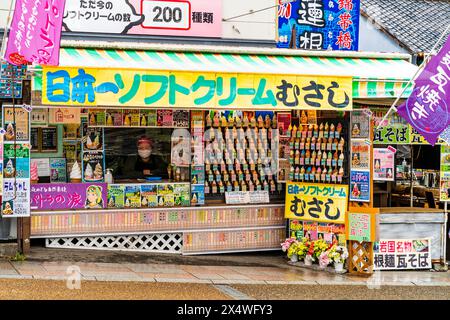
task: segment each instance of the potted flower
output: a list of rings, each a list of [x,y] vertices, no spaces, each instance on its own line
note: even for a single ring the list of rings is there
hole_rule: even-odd
[[[304,261],[306,263],[304,264],[310,266],[313,264],[314,260],[314,242],[312,241],[308,241],[304,243],[306,244],[304,245],[308,248],[307,249]]]
[[[309,247],[307,245],[307,239],[305,238],[303,238],[302,241],[298,242],[297,247],[297,255],[299,260],[304,260],[308,252]]]
[[[298,241],[293,237],[286,239],[281,245],[282,250],[283,252],[287,252],[287,257],[292,260],[290,261],[297,262],[298,260],[297,249],[298,245]]]
[[[314,242],[314,256],[315,260],[319,260],[320,257],[322,253],[326,252],[330,247],[331,246],[322,239],[320,239],[315,241]]]
[[[346,247],[342,246],[333,245],[328,252],[328,256],[333,263],[334,263],[335,269],[338,273],[339,272],[343,271],[344,262],[348,257],[348,251]]]
[[[321,253],[319,257],[319,264],[320,268],[326,268],[330,263],[330,259],[328,253],[328,251],[325,251]]]

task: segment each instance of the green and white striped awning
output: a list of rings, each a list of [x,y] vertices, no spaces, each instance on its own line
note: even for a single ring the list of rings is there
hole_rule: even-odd
[[[351,76],[353,80],[353,98],[385,98],[396,97],[401,91],[418,68],[401,58],[359,58],[300,56],[220,53],[182,52],[167,51],[96,49],[61,48],[60,55],[60,67],[136,69],[167,71],[213,72],[291,75]],[[38,76],[33,89],[38,90],[42,87]]]

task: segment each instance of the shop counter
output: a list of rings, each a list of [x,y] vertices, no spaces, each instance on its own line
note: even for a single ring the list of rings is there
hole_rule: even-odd
[[[445,258],[446,232],[446,227],[447,215],[444,210],[428,208],[404,207],[396,207],[392,208],[380,208],[380,213],[378,223],[379,240],[396,239],[423,239],[427,238],[431,239],[431,258],[434,260],[440,260]]]
[[[45,238],[48,243],[80,243],[81,238],[100,239],[106,239],[112,236],[155,236],[160,237],[178,239],[183,254],[243,251],[279,250],[279,245],[285,238],[284,204],[259,204],[257,205],[234,205],[158,208],[86,209],[49,211],[50,210],[33,210],[31,217],[31,238]]]

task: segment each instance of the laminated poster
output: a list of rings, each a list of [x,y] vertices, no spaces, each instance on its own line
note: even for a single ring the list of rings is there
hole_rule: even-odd
[[[86,151],[103,150],[103,128],[91,128],[86,125],[88,124],[84,124],[83,127],[83,150]]]
[[[450,147],[448,146],[441,146],[441,150],[440,173],[440,201],[450,201]]]
[[[387,148],[373,148],[374,164],[374,175],[373,179],[380,181],[394,181],[394,175],[395,155],[392,151]]]
[[[108,208],[123,208],[124,206],[124,198],[125,186],[121,185],[108,185],[108,198],[107,200]]]
[[[191,198],[191,204],[194,205],[203,205],[205,204],[204,193],[204,184],[200,184],[202,185],[192,185]]]
[[[158,206],[158,200],[157,196],[158,186],[157,184],[153,184],[151,185],[141,185],[141,190],[140,194],[141,198],[141,207],[145,208],[156,207]]]
[[[363,140],[357,139],[355,139],[351,141],[351,168],[353,169],[357,169],[370,170],[370,146]]]
[[[3,144],[3,177],[6,178],[30,178],[30,148],[29,144],[22,144],[18,143],[14,149],[14,144]]]
[[[350,201],[365,202],[370,202],[370,171],[361,171],[351,170],[350,175]]]
[[[30,113],[19,106],[17,106],[13,109],[12,107],[3,107],[3,127],[5,131],[4,138],[4,142],[12,142],[15,140],[19,142],[30,141]],[[15,114],[15,120],[14,117],[14,112]],[[12,111],[15,109],[15,112]]]
[[[172,127],[173,125],[173,112],[172,110],[164,109],[160,109],[158,110],[157,111],[157,126],[160,127]]]
[[[107,109],[105,113],[106,122],[105,126],[110,127],[118,127],[123,125],[123,110],[121,109]]]
[[[1,212],[2,218],[17,217],[26,217],[30,216],[30,179],[6,179],[6,177],[3,181],[2,205]]]
[[[136,109],[124,109],[123,112],[123,126],[128,127],[139,127],[140,125],[140,111]]]
[[[89,112],[88,116],[88,120],[89,126],[105,126],[106,124],[106,117],[105,110],[101,109],[98,110],[94,109],[90,109]]]
[[[93,151],[91,152],[84,152],[82,160],[82,176],[83,182],[104,182],[104,173],[105,161],[103,152],[97,152]]]
[[[127,208],[133,207],[137,208],[141,207],[140,186],[141,185],[127,185],[125,186],[124,195],[124,207]]]
[[[370,135],[370,120],[369,115],[365,112],[361,110],[353,110],[351,116],[351,137],[352,139],[356,138],[361,139],[369,139]]]
[[[63,182],[67,182],[67,176],[66,159],[64,158],[50,158],[49,160],[50,172],[50,182],[53,183]]]
[[[189,111],[185,110],[174,110],[173,113],[173,125],[174,127],[183,128],[188,128],[189,126]]]

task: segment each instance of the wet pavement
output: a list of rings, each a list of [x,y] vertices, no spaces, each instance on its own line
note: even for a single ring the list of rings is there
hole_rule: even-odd
[[[368,277],[363,277],[347,274],[336,274],[289,265],[285,256],[280,253],[238,254],[207,256],[185,256],[162,254],[144,254],[81,250],[71,250],[36,248],[32,252],[25,261],[0,261],[0,299],[182,299],[286,299],[286,292],[291,292],[288,296],[292,299],[439,299],[450,300],[450,272],[420,271],[389,271],[377,272]],[[72,279],[80,279],[81,290],[69,290]]]

